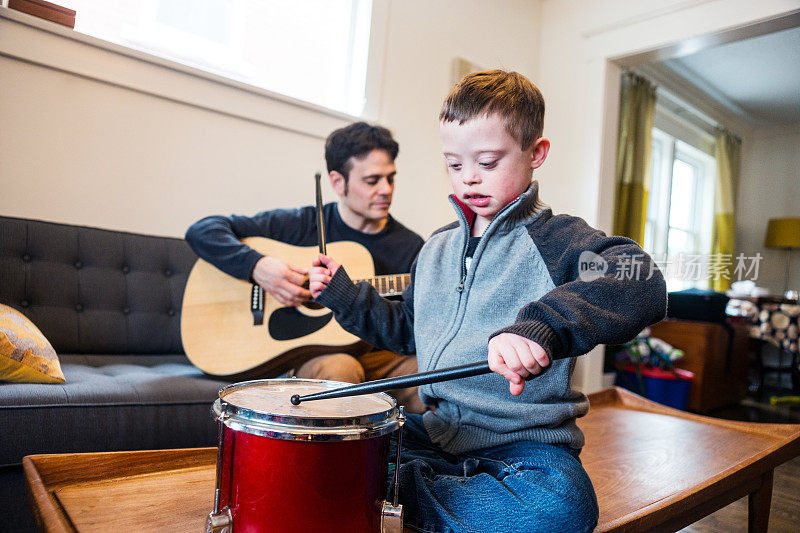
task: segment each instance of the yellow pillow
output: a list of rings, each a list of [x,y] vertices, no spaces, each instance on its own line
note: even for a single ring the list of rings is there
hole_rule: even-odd
[[[5,305],[0,304],[0,381],[32,383],[61,383],[65,381],[56,353],[49,342],[35,325],[26,317],[14,309]]]

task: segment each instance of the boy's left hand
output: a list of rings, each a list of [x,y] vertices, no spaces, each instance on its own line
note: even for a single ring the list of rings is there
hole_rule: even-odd
[[[338,269],[340,265],[330,257],[320,253],[313,261],[312,266],[309,270],[309,289],[313,298],[317,298],[322,291],[326,289],[329,282]]]
[[[502,333],[490,339],[488,346],[488,361],[491,370],[509,380],[511,394],[516,396],[523,392],[526,378],[536,375],[542,372],[544,368],[550,364],[550,360],[544,349],[534,341],[512,333]]]

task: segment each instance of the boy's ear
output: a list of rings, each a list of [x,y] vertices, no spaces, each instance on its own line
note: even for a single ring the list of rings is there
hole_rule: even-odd
[[[544,162],[548,154],[550,146],[550,142],[547,138],[541,137],[534,142],[531,164],[531,168],[535,169],[541,166]]]
[[[343,175],[337,171],[330,171],[329,176],[332,187],[338,196],[344,196],[346,192],[346,181]]]

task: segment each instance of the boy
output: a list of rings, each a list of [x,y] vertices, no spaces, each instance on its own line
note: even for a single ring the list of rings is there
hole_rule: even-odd
[[[405,428],[400,493],[408,526],[423,531],[591,531],[599,517],[595,493],[578,457],[585,440],[574,419],[587,413],[587,397],[569,386],[575,358],[599,344],[624,342],[666,314],[665,282],[651,260],[631,239],[607,236],[574,216],[555,215],[539,199],[532,171],[545,162],[550,142],[541,136],[544,110],[542,95],[530,81],[517,73],[494,70],[467,75],[448,95],[439,117],[443,149],[454,194],[450,198],[460,220],[435,232],[423,247],[412,270],[413,281],[401,302],[386,302],[365,284],[354,285],[334,260],[321,254],[310,272],[310,292],[322,304],[332,309],[341,325],[376,345],[402,353],[416,352],[420,372],[488,360],[493,371],[508,379],[509,392],[495,374],[423,386],[418,390],[423,401],[433,408],[423,416],[409,415]],[[587,255],[608,267],[604,276],[583,277],[578,267]],[[620,275],[619,269],[634,259],[643,267],[633,276]],[[538,374],[547,366],[547,373],[527,384],[525,379]]]

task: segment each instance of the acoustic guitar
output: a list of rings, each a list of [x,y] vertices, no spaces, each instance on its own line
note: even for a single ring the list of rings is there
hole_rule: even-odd
[[[286,307],[268,294],[258,285],[229,276],[204,260],[198,259],[188,277],[182,304],[181,333],[184,350],[192,363],[207,374],[228,378],[244,378],[276,376],[318,355],[337,352],[344,352],[358,355],[370,349],[369,345],[342,329],[334,319],[331,311],[311,301],[296,307]],[[347,241],[327,243],[327,253],[347,268],[348,273],[355,282],[368,281],[384,296],[400,295],[410,282],[410,274],[374,276],[374,264],[369,251],[358,243]],[[300,247],[261,237],[249,237],[241,241],[261,253],[298,266],[310,265],[319,252],[316,246]]]

